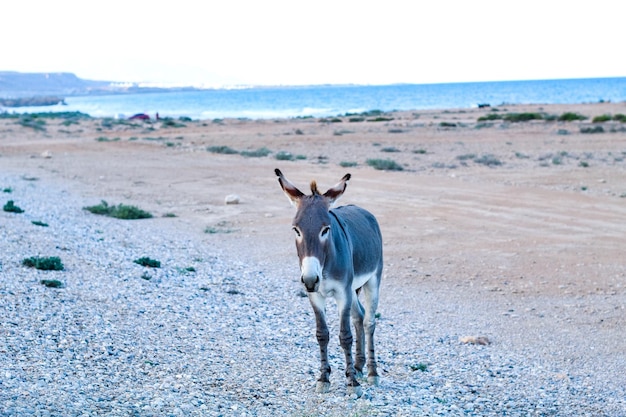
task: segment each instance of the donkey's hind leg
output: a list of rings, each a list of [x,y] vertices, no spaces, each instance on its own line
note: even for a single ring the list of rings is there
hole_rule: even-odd
[[[374,336],[376,325],[376,311],[378,306],[380,278],[380,272],[362,287],[363,294],[364,314],[364,320],[365,340],[367,347],[367,356],[368,382],[373,385],[379,385],[380,378],[377,372],[377,367],[374,343]]]
[[[356,347],[355,362],[355,369],[357,373],[357,377],[361,377],[363,374],[363,369],[366,363],[365,350],[364,317],[364,309],[358,297],[359,289],[353,295],[351,310],[352,321],[355,329],[355,336],[356,338],[355,343]]]

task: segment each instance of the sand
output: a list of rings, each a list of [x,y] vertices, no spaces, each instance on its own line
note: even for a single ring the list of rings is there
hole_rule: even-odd
[[[47,120],[44,132],[21,126],[12,119],[0,119],[0,171],[48,181],[94,201],[138,205],[199,242],[207,239],[222,246],[233,256],[271,270],[273,264],[289,265],[297,275],[297,264],[290,225],[294,211],[280,189],[272,170],[277,167],[304,191],[313,178],[322,190],[332,186],[347,172],[353,174],[340,204],[360,204],[379,218],[384,240],[385,268],[380,309],[384,316],[385,310],[423,312],[424,320],[440,320],[443,327],[448,313],[422,301],[424,294],[460,305],[458,313],[493,318],[493,326],[478,333],[496,344],[501,340],[515,341],[523,351],[555,342],[554,353],[561,361],[596,356],[599,364],[623,365],[626,294],[626,123],[612,121],[594,125],[590,120],[596,115],[626,113],[626,103],[597,103],[569,105],[520,105],[491,108],[394,112],[383,115],[393,120],[352,122],[311,119],[267,120],[226,120],[182,122],[185,127],[167,127],[160,122],[108,123],[94,118],[65,126],[61,120]],[[583,121],[476,122],[480,115],[535,112],[557,115],[573,111],[589,117]],[[267,157],[255,157],[209,152],[208,147],[228,146],[237,151],[266,148],[273,152]],[[403,167],[402,171],[375,170],[365,162],[369,159],[390,159]],[[238,194],[239,204],[224,204],[226,195]],[[590,134],[580,130],[600,125],[605,132]],[[293,161],[275,159],[279,151],[291,153]]]

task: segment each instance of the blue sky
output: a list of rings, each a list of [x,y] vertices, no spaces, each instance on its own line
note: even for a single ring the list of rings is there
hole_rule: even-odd
[[[0,69],[28,72],[73,72],[82,78],[119,81],[169,82],[179,84],[255,84],[280,85],[357,83],[362,84],[419,83],[626,76],[626,61],[623,57],[623,8],[618,1],[597,0],[593,2],[531,0],[514,2],[492,1],[385,1],[319,0],[315,1],[237,0],[203,2],[184,0],[171,1],[117,0],[102,1],[34,0],[3,3],[0,21],[3,35]]]

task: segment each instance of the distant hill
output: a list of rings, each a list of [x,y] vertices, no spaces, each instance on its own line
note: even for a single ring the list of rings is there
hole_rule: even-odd
[[[111,82],[101,81],[85,80],[78,77],[72,73],[25,73],[9,71],[0,71],[0,98],[12,98],[42,96],[62,96],[86,94],[97,92],[103,92],[110,89]]]

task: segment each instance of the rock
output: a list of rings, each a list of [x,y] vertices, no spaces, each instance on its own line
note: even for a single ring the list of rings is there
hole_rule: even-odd
[[[234,194],[230,194],[225,197],[225,204],[239,204],[240,202],[240,198],[238,195]]]
[[[466,344],[483,345],[488,345],[491,343],[489,339],[487,337],[483,336],[465,336],[459,338],[460,343]]]

